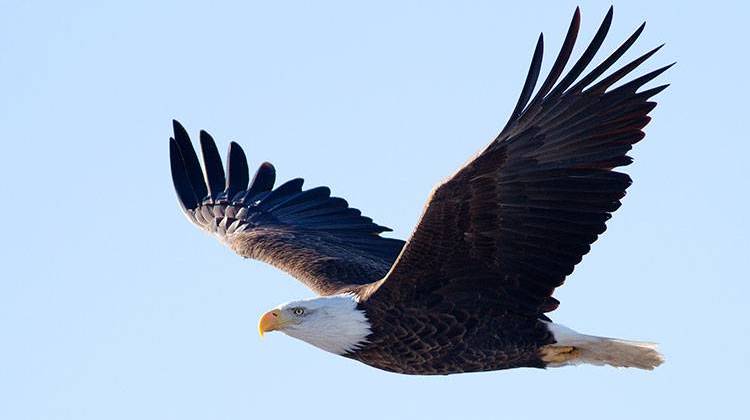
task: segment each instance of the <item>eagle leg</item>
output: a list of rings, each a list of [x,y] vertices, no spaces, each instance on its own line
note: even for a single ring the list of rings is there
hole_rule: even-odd
[[[558,365],[563,364],[579,357],[581,352],[576,347],[570,346],[564,346],[548,345],[542,347],[540,350],[542,360],[549,365]]]

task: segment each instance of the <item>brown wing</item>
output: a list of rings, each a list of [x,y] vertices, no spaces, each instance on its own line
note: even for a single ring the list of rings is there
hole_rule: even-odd
[[[355,286],[371,282],[384,277],[403,246],[404,241],[381,237],[379,233],[391,230],[373,223],[372,219],[362,216],[359,210],[349,207],[344,199],[330,196],[330,190],[324,186],[302,191],[303,180],[299,178],[289,181],[274,189],[275,169],[270,163],[263,163],[250,183],[246,156],[238,144],[231,143],[227,160],[228,164],[226,176],[214,141],[208,133],[201,131],[200,137],[205,176],[186,131],[178,122],[174,121],[175,138],[170,139],[170,159],[173,182],[184,213],[190,221],[217,238],[242,256],[267,262],[295,276],[318,294],[325,295],[351,290]]]
[[[601,45],[610,26],[612,15],[611,8],[592,42],[567,74],[558,82],[573,48],[579,27],[580,14],[576,11],[561,50],[548,76],[535,96],[529,101],[540,70],[543,44],[540,36],[524,88],[508,124],[491,144],[447,181],[433,191],[418,226],[387,277],[361,291],[363,298],[378,297],[403,301],[441,301],[495,304],[536,316],[555,309],[558,303],[551,295],[589,250],[591,245],[606,228],[605,223],[617,208],[631,181],[629,177],[611,169],[632,163],[626,152],[645,135],[641,129],[650,121],[647,115],[656,105],[648,100],[667,85],[637,93],[640,87],[664,71],[666,66],[613,89],[609,88],[652,55],[658,48],[629,63],[597,83],[592,84],[630,48],[642,31],[643,25],[611,55],[574,85]]]

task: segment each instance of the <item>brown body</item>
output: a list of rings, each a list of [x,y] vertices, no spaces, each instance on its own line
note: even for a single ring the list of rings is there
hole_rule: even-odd
[[[521,367],[543,368],[547,364],[541,359],[540,348],[555,341],[544,323],[500,309],[487,308],[473,309],[469,308],[413,307],[392,306],[379,302],[365,302],[359,306],[365,310],[371,322],[373,331],[366,344],[356,351],[345,356],[382,370],[404,374],[423,375],[436,375],[497,370]]]

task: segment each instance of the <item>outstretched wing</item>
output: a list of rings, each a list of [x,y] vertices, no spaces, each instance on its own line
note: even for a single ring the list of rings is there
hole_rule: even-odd
[[[378,280],[384,276],[398,255],[404,243],[400,240],[381,237],[380,233],[391,229],[376,224],[357,209],[349,207],[344,199],[330,196],[329,187],[318,187],[302,191],[303,179],[293,179],[275,188],[275,168],[269,163],[262,163],[251,182],[246,157],[239,144],[232,142],[229,147],[226,176],[215,142],[206,131],[199,132],[203,163],[202,169],[187,132],[178,122],[174,121],[174,138],[170,138],[170,159],[173,182],[183,211],[190,221],[216,237],[243,257],[257,259],[271,264],[295,276],[318,294],[325,295],[351,290],[355,286]]]
[[[361,291],[363,298],[376,297],[427,304],[491,304],[534,316],[554,310],[559,303],[551,295],[589,250],[591,245],[606,228],[605,223],[620,205],[626,189],[631,183],[629,176],[611,169],[632,163],[626,153],[645,136],[642,129],[650,120],[647,115],[656,105],[648,99],[664,89],[666,85],[638,92],[641,86],[665,71],[669,66],[653,71],[615,88],[611,87],[656,52],[657,48],[618,69],[598,82],[593,83],[631,47],[643,30],[643,25],[602,63],[574,84],[593,58],[607,34],[612,18],[611,8],[591,43],[567,74],[558,81],[573,49],[579,27],[580,13],[576,11],[559,55],[535,96],[531,98],[541,67],[543,42],[540,36],[522,93],[507,125],[490,145],[432,193],[418,226],[388,276]]]

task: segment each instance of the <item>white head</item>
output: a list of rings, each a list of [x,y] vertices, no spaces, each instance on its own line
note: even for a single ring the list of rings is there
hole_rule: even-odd
[[[324,350],[340,355],[355,350],[366,342],[366,338],[371,332],[370,325],[363,310],[357,309],[356,296],[345,294],[297,301],[284,304],[268,312],[261,317],[259,324],[259,331],[262,336],[265,332],[274,331],[280,331],[288,335],[306,342]]]

